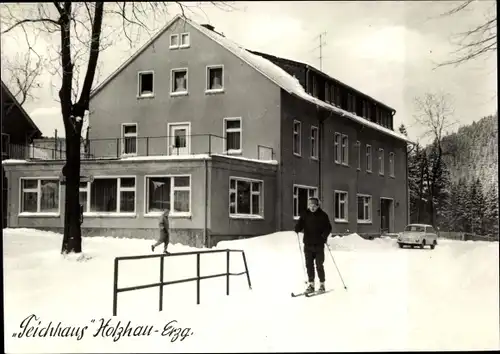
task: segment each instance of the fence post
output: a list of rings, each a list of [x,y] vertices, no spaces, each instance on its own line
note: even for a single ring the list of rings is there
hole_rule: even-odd
[[[118,260],[119,259],[115,258],[114,263],[114,273],[113,292],[113,316],[116,316],[117,314],[117,298],[118,278]]]
[[[159,311],[162,311],[163,305],[163,291],[164,273],[164,257],[163,254],[160,258],[160,283],[161,283],[159,291]]]
[[[149,137],[146,137],[146,156],[149,156]]]
[[[119,150],[120,140],[118,137],[116,140],[116,158],[119,158]]]
[[[200,253],[197,253],[197,303],[199,306],[200,302]]]
[[[226,295],[229,295],[229,288],[230,274],[230,251],[228,248],[227,252],[227,256],[226,273]]]
[[[245,269],[247,277],[248,284],[250,289],[252,288],[250,278],[249,272],[247,264],[245,252],[243,250],[242,253]]]
[[[212,134],[210,134],[208,135],[209,141],[209,146],[208,146],[209,148],[208,151],[209,149],[208,153],[210,157],[211,153],[211,144]]]

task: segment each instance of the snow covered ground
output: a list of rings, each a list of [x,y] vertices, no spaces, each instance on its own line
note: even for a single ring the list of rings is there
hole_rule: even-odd
[[[85,262],[59,255],[62,235],[28,229],[3,229],[4,261],[4,308],[6,352],[144,352],[315,351],[458,350],[499,349],[499,243],[441,240],[436,250],[398,249],[394,239],[385,238],[367,241],[354,234],[343,238],[333,238],[329,241],[333,255],[348,289],[344,289],[328,251],[326,257],[327,287],[334,287],[333,292],[312,298],[290,298],[290,292],[304,289],[302,264],[295,233],[283,232],[251,239],[219,243],[218,248],[242,249],[246,252],[253,288],[249,291],[245,276],[231,277],[231,295],[226,297],[225,278],[201,281],[201,304],[197,306],[195,282],[164,287],[164,312],[158,312],[158,288],[127,292],[118,294],[118,317],[112,317],[113,261],[116,256],[149,254],[151,241],[97,237],[84,239]],[[159,278],[159,258],[120,262],[119,287],[157,282]],[[196,276],[195,256],[180,256],[165,259],[165,280]],[[106,330],[107,336],[102,335],[101,323],[109,321],[110,328],[121,321],[121,325],[144,326],[143,334],[154,325],[151,335],[118,337],[119,331]],[[202,275],[225,272],[225,253],[201,255]],[[88,327],[70,337],[38,337],[30,327],[39,328],[37,333],[45,334],[50,321],[52,327]],[[238,272],[244,269],[240,255],[231,254],[231,271]],[[193,250],[187,246],[171,245],[169,250],[176,252]],[[169,326],[179,330],[161,333]]]

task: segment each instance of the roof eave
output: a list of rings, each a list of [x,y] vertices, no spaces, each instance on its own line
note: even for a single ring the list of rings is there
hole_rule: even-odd
[[[1,84],[5,91],[9,96],[12,100],[16,106],[21,112],[37,134],[39,136],[43,135],[41,131],[38,127],[34,122],[29,115],[19,103],[18,101],[2,80]]]
[[[333,106],[330,110],[330,108],[326,106],[320,105],[316,103],[308,101],[291,91],[289,90],[284,90],[286,91],[293,96],[298,98],[303,101],[308,102],[315,105],[318,108],[323,109],[329,112],[338,113],[333,108]],[[380,133],[391,136],[392,137],[410,144],[415,145],[415,143],[408,138],[394,134],[389,134],[383,131],[380,131]],[[361,121],[362,122],[356,121],[360,124],[372,129],[374,129],[374,128],[367,124],[365,124]],[[349,119],[351,119],[349,115],[342,112],[342,117],[346,117]],[[338,110],[343,111],[341,108],[337,108]],[[363,120],[365,119],[361,117],[357,117]]]

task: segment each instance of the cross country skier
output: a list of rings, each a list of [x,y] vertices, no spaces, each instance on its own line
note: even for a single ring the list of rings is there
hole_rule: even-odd
[[[155,248],[163,243],[164,245],[164,253],[169,254],[167,250],[169,242],[169,209],[167,209],[169,208],[165,209],[160,218],[159,222],[160,232],[160,236],[158,240],[155,244],[151,245],[151,249],[153,253]]]
[[[311,293],[315,291],[314,282],[315,277],[314,262],[315,260],[317,273],[320,282],[319,291],[325,291],[325,272],[323,264],[325,259],[324,246],[331,232],[332,228],[328,215],[320,208],[320,203],[318,198],[313,197],[308,199],[308,208],[300,217],[295,227],[295,233],[303,232],[304,253],[308,279],[309,283],[305,293]]]

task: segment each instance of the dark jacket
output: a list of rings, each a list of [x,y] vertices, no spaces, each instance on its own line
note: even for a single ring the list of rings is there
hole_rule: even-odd
[[[314,213],[307,209],[300,217],[295,227],[295,233],[303,232],[304,234],[303,240],[304,246],[317,247],[322,247],[326,242],[332,228],[328,215],[319,207]]]
[[[164,211],[160,217],[159,224],[161,232],[162,231],[169,232],[169,212],[165,211]]]

